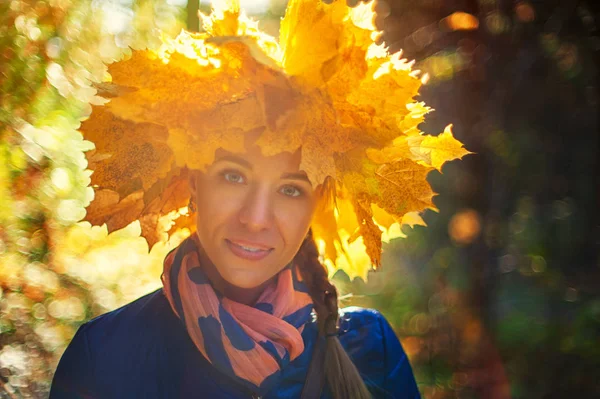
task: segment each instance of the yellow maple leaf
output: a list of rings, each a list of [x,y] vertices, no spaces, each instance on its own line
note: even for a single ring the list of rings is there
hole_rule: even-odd
[[[339,38],[343,29],[342,20],[346,13],[346,5],[338,1],[328,5],[319,0],[291,0],[288,4],[285,15],[281,22],[279,40],[283,55],[282,64],[287,74],[291,76],[298,76],[307,86],[318,87],[324,83],[321,74],[321,67],[327,61],[336,57],[339,49]],[[310,46],[305,45],[310,42]]]
[[[311,226],[312,232],[320,251],[326,259],[334,260],[338,257],[336,246],[341,245],[341,238],[338,232],[338,226],[336,218],[335,185],[333,178],[328,178],[318,189],[317,193],[319,200],[315,209]]]
[[[334,274],[336,270],[344,270],[351,279],[358,277],[366,281],[369,270],[371,270],[371,259],[367,254],[365,245],[362,237],[358,237],[355,241],[349,242],[348,237],[344,232],[340,233],[342,238],[341,243],[336,245],[337,258],[333,259],[325,259],[324,263],[328,269],[330,275]]]
[[[376,204],[372,204],[371,206],[373,214],[373,217],[377,224],[387,230],[394,224],[398,222],[398,219],[387,212]]]
[[[426,223],[418,212],[407,212],[402,218],[402,219],[401,223],[407,225],[411,227],[414,227],[415,225],[426,226]]]
[[[420,145],[421,151],[427,158],[427,164],[432,166],[441,171],[443,164],[448,161],[455,159],[459,159],[466,155],[471,153],[464,148],[463,144],[454,138],[452,131],[452,123],[445,128],[444,132],[436,136],[425,136]]]
[[[411,108],[415,108],[413,99],[418,93],[422,81],[412,75],[407,62],[393,56],[389,59],[375,58],[369,60],[369,69],[364,79],[354,86],[352,91],[347,97],[347,101],[362,108],[371,110],[372,115],[376,116],[382,120],[388,128],[392,129],[391,134],[381,137],[383,146],[400,134],[405,134],[409,129],[417,126],[421,122]]]
[[[239,24],[240,8],[239,1],[233,0],[212,0],[212,11],[210,15],[199,13],[203,23],[203,29],[213,36],[233,36],[238,34]]]
[[[330,100],[317,90],[310,93],[306,93],[295,102],[295,108],[286,112],[285,116],[278,125],[276,129],[266,129],[256,142],[266,156],[274,155],[283,151],[293,152],[302,147],[302,155],[300,169],[306,172],[310,181],[315,187],[323,183],[327,176],[336,177],[334,154],[344,152],[353,147],[352,130],[337,123],[337,114]]]
[[[425,138],[427,136],[418,135],[416,136],[401,136],[393,140],[392,144],[380,149],[374,148],[369,148],[365,151],[368,158],[374,162],[380,164],[390,163],[402,159],[409,159],[415,161],[428,161],[429,157],[421,153],[421,143]]]

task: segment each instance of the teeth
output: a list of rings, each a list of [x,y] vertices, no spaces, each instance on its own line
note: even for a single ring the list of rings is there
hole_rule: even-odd
[[[241,245],[237,245],[247,251],[252,252],[259,252],[263,250],[256,248],[248,247]]]

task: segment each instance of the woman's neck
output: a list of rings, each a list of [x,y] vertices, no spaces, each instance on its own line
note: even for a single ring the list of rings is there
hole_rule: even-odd
[[[212,284],[215,290],[218,291],[226,297],[236,302],[248,305],[254,305],[264,290],[271,282],[275,277],[256,287],[250,288],[243,288],[230,283],[222,277],[212,262],[208,257],[203,249],[199,248],[200,263],[203,270]]]

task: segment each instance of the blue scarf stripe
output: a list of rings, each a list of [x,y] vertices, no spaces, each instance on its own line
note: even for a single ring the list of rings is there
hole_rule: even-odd
[[[298,269],[294,270],[292,270],[292,276],[293,286],[295,291],[301,292],[309,294],[309,289],[307,285],[303,282],[299,281],[298,278],[297,273],[299,273]]]
[[[210,284],[210,282],[202,270],[201,267],[197,267],[190,269],[188,272],[188,276],[194,283],[199,284]]]
[[[228,338],[233,346],[237,349],[243,351],[249,351],[255,347],[255,343],[247,333],[245,332],[241,326],[224,307],[220,303],[219,308],[219,317],[221,321],[224,333]]]
[[[265,349],[277,362],[281,370],[290,362],[290,356],[288,351],[286,350],[283,357],[280,356],[277,350],[272,342],[267,341],[263,342],[259,342],[259,345]]]
[[[264,312],[272,315],[274,311],[273,305],[269,303],[261,302],[263,303],[256,303],[254,306],[255,308]]]
[[[299,328],[310,320],[313,308],[313,304],[309,304],[293,313],[289,315],[282,318],[285,321],[297,328]]]
[[[211,315],[198,318],[198,324],[205,342],[210,342],[210,346],[205,344],[205,348],[208,358],[215,367],[228,374],[234,374],[233,368],[222,341],[221,326],[218,320]]]

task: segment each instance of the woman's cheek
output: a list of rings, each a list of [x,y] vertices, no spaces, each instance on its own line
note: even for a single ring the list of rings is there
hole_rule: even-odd
[[[309,226],[312,219],[312,208],[308,201],[298,200],[284,199],[284,203],[280,204],[279,208],[278,217],[279,223],[283,226],[282,230],[288,232],[288,237],[286,237],[288,242],[292,239],[295,241],[302,241]]]
[[[210,193],[207,197],[211,211],[218,214],[226,210],[230,210],[239,206],[240,199],[243,195],[243,194],[238,187],[231,187],[231,184],[221,184],[209,191]]]

